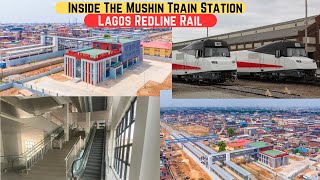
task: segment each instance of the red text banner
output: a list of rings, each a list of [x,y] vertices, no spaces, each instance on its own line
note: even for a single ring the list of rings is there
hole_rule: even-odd
[[[87,14],[84,20],[85,24],[89,27],[142,27],[140,28],[147,27],[155,27],[159,28],[170,27],[211,27],[215,26],[217,22],[217,17],[213,14]]]

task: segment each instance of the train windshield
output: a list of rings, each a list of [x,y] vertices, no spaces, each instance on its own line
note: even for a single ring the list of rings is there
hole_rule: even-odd
[[[304,48],[287,48],[287,56],[290,57],[297,56],[301,56],[306,57],[306,52]]]
[[[224,47],[219,48],[215,47],[205,47],[205,52],[204,57],[230,57],[230,53],[228,48],[222,48]]]

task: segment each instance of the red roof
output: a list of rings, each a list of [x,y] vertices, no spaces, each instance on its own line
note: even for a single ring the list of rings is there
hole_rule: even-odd
[[[252,141],[244,139],[239,139],[237,140],[236,140],[232,143],[227,143],[228,146],[233,147],[245,146]]]
[[[154,41],[150,41],[152,42],[143,42],[141,43],[143,47],[159,48],[163,49],[167,49],[171,50],[172,48],[172,43],[170,42]]]

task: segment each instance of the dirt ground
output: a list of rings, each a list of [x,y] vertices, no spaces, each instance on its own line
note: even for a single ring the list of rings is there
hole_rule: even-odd
[[[313,170],[309,168],[300,173],[294,178],[292,179],[295,180],[304,180],[303,175],[312,171],[313,171]]]
[[[295,156],[289,156],[289,158],[295,161],[302,161],[303,159],[304,158],[300,158]]]
[[[298,94],[302,96],[304,98],[319,98],[320,96],[320,91],[318,86],[309,85],[301,84],[295,84],[283,82],[279,82],[259,81],[255,81],[243,79],[239,79],[233,84],[244,86],[249,86],[262,88],[266,88],[270,90],[283,91],[284,91],[286,87],[287,87],[289,91],[293,94]]]
[[[168,90],[172,89],[172,76],[170,73],[169,76],[161,83],[160,83],[153,81],[149,81],[141,88],[137,91],[136,95],[139,96],[160,96],[160,91],[163,90]]]
[[[271,179],[275,179],[274,175],[271,173],[258,166],[253,163],[249,163],[247,164],[241,164],[241,168],[242,167],[254,175],[256,179],[261,180]]]
[[[58,81],[63,82],[70,80],[71,79],[63,75],[65,73],[63,72],[59,72],[54,74],[53,74],[49,76],[51,78]]]
[[[211,179],[209,175],[205,172],[203,171],[201,167],[197,166],[199,165],[183,151],[182,150],[178,150],[177,153],[181,153],[183,155],[179,157],[177,157],[177,168],[174,167],[172,168],[174,173],[180,172],[182,174],[176,179],[183,180],[183,177],[187,176],[191,179],[189,180],[209,180]]]
[[[26,72],[27,73],[24,73],[22,74],[27,76],[27,77],[36,75],[42,73],[49,71],[51,69],[58,68],[56,67],[60,67],[64,64],[62,63],[58,64],[57,64],[49,66],[34,70]]]
[[[14,96],[19,95],[19,89],[15,88],[11,88],[3,91],[0,91],[0,96]]]
[[[208,134],[209,130],[208,128],[200,125],[182,125],[176,124],[178,125],[173,125],[177,128],[190,134],[192,134],[196,136],[203,136]]]
[[[175,151],[171,151],[175,154],[181,154],[181,156],[173,157],[171,157],[169,161],[170,161],[172,171],[177,180],[183,180],[185,176],[187,176],[192,180],[209,180],[211,179],[209,175],[204,171],[202,169],[198,164],[194,161],[182,150],[177,146],[179,145],[173,145],[174,149],[179,149]],[[161,129],[161,133],[165,134],[164,135],[164,137],[160,142],[160,146],[165,146],[164,139],[171,139],[169,134],[165,129]]]

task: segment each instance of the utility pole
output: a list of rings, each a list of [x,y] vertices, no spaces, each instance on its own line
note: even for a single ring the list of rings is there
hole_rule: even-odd
[[[308,55],[308,4],[307,0],[305,0],[305,47],[307,55]]]
[[[208,38],[208,26],[207,28],[207,40]]]

